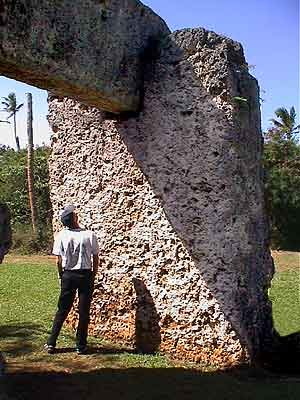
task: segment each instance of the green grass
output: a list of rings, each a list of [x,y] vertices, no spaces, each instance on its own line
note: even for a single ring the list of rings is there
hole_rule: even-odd
[[[300,398],[300,380],[274,375],[255,369],[236,369],[225,373],[211,370],[204,370],[192,364],[177,363],[160,355],[148,356],[131,353],[128,349],[105,342],[98,338],[89,338],[92,351],[88,356],[78,357],[74,352],[74,333],[65,328],[60,335],[59,346],[64,348],[63,352],[53,355],[45,354],[41,349],[48,335],[56,305],[59,288],[54,264],[50,257],[22,257],[10,256],[0,268],[0,330],[1,350],[5,355],[8,365],[8,379],[4,381],[0,379],[0,400],[61,400],[71,398],[75,400],[87,399],[91,400],[106,399],[138,400],[142,399],[161,400],[201,399],[220,400],[250,400],[254,399],[275,400],[295,400]],[[286,266],[275,277],[271,291],[276,325],[281,334],[286,334],[300,330],[298,289],[298,272],[293,267],[290,272]]]
[[[283,336],[299,331],[300,331],[300,275],[298,271],[290,270],[292,271],[285,271],[277,273],[273,279],[272,286],[270,293],[270,299],[272,300],[274,321],[276,330]]]
[[[56,308],[59,291],[59,285],[57,277],[56,268],[53,263],[45,263],[42,257],[35,257],[33,264],[28,263],[29,257],[20,257],[17,262],[11,262],[11,257],[1,266],[0,293],[0,327],[1,349],[6,355],[8,361],[17,362],[24,361],[28,363],[41,362],[51,362],[52,366],[60,367],[72,370],[73,361],[78,371],[77,358],[74,353],[75,342],[74,332],[64,326],[59,337],[59,346],[63,352],[54,357],[44,353],[43,346],[47,339]],[[95,358],[99,357],[99,353],[103,353],[101,360],[101,365],[114,366],[126,366],[155,368],[160,367],[167,367],[172,365],[167,359],[159,355],[151,356],[130,353],[129,349],[113,346],[100,339],[89,337],[89,343],[93,353],[86,357],[82,369],[88,368],[90,362],[94,368]],[[22,263],[23,259],[28,262]]]
[[[269,295],[272,302],[273,310],[273,315],[275,327],[281,336],[288,335],[300,331],[300,253],[292,252],[281,252],[277,251],[272,253],[275,265],[275,273]]]

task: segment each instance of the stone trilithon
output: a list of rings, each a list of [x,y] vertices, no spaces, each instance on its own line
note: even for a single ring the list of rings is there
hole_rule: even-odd
[[[3,0],[0,5],[0,73],[50,90],[49,105],[49,121],[53,131],[50,166],[52,199],[55,231],[59,229],[58,214],[61,207],[70,202],[78,206],[82,224],[96,232],[101,242],[101,268],[97,281],[92,309],[91,332],[105,338],[132,346],[143,352],[161,351],[185,359],[223,367],[240,364],[258,357],[263,347],[272,339],[273,329],[270,303],[266,294],[274,271],[268,245],[269,232],[264,204],[259,92],[256,80],[249,75],[241,44],[203,29],[188,29],[171,34],[163,21],[149,9],[136,0],[85,1],[75,0],[71,9],[68,0],[61,0],[59,13],[56,2],[41,0]],[[76,312],[72,311],[68,321],[72,326],[76,321]]]

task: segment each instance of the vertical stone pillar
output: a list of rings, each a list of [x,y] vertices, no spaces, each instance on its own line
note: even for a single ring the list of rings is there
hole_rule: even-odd
[[[2,203],[0,203],[0,265],[3,261],[4,257],[8,252],[11,246],[12,242],[12,233],[10,219],[10,213],[8,208],[6,204]]]
[[[95,334],[134,346],[143,351],[161,351],[190,360],[224,367],[239,364],[256,357],[262,346],[272,335],[271,307],[266,294],[273,272],[273,265],[268,246],[268,229],[264,206],[261,157],[262,153],[258,84],[249,74],[241,45],[233,41],[202,29],[174,32],[161,46],[159,55],[145,67],[144,109],[137,117],[110,119],[103,113],[67,99],[51,99],[49,120],[53,128],[53,149],[50,166],[54,215],[67,202],[77,203],[83,224],[97,232],[101,242],[102,266],[95,292],[91,329]],[[76,313],[69,319],[74,325]]]

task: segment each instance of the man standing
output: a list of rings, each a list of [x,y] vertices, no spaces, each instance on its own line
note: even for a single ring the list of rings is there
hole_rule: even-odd
[[[10,215],[9,210],[6,204],[0,203],[0,264],[2,264],[4,257],[10,249],[12,241],[12,236],[10,220]]]
[[[77,290],[78,291],[79,305],[79,319],[76,336],[77,353],[82,354],[86,353],[87,347],[87,340],[90,308],[93,289],[94,278],[98,271],[99,257],[98,258],[99,249],[96,235],[92,231],[81,229],[78,223],[78,218],[73,205],[69,205],[65,207],[60,216],[64,229],[58,233],[54,241],[53,254],[56,255],[56,260],[59,277],[61,280],[61,291],[58,302],[58,308],[53,323],[52,330],[45,347],[48,353],[55,353],[56,342],[63,324],[73,304]]]

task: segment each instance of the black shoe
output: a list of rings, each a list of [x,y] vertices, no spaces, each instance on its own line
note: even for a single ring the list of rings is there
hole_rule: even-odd
[[[76,348],[76,353],[79,355],[83,355],[87,353],[87,346],[81,346]]]
[[[46,344],[44,346],[44,350],[49,354],[53,354],[55,351],[55,346]]]

